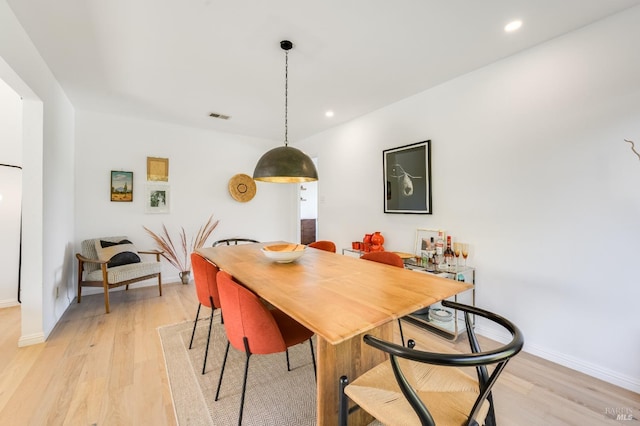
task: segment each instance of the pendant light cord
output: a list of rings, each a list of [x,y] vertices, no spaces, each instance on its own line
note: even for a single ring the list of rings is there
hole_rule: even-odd
[[[288,50],[285,50],[285,142],[285,146],[288,146]]]

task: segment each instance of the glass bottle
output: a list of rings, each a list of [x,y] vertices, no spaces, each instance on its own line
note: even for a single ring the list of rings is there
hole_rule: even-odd
[[[435,250],[436,252],[434,237],[430,237],[430,248],[428,252],[428,259],[427,270],[434,271],[436,262],[435,257]]]
[[[451,246],[451,236],[447,236],[447,239],[446,248],[444,252],[445,263],[447,267],[447,268],[451,268],[453,265],[454,253]]]
[[[444,232],[439,230],[437,239],[435,245],[436,250],[435,251],[435,264],[441,267],[444,263]]]

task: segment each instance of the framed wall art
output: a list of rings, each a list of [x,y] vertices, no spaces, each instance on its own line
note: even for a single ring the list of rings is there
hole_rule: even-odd
[[[168,182],[169,160],[168,158],[163,158],[147,157],[147,181],[161,181]]]
[[[423,257],[424,253],[430,254],[428,253],[435,250],[435,243],[438,237],[438,234],[441,230],[444,234],[444,230],[422,228],[418,228],[416,232],[415,245],[414,254],[415,252],[416,257]]]
[[[432,214],[430,151],[431,140],[426,141],[385,150],[383,152],[384,196],[384,213]]]
[[[169,213],[170,197],[170,189],[169,185],[155,184],[148,184],[146,192],[145,209],[146,213]]]
[[[111,171],[110,201],[117,202],[133,202],[133,172],[117,171]]]

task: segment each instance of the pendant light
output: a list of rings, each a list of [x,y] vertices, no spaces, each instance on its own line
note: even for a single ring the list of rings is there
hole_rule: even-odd
[[[283,40],[280,44],[281,48],[285,51],[285,135],[284,146],[272,149],[265,153],[259,160],[255,168],[252,179],[260,181],[279,183],[296,183],[314,181],[318,181],[318,176],[316,168],[311,158],[298,149],[288,146],[288,54],[293,45],[291,41]]]

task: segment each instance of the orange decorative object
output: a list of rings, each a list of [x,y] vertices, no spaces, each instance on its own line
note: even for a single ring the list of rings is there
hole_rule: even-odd
[[[363,245],[362,250],[366,252],[370,252],[371,250],[371,244],[372,246],[371,239],[373,234],[365,234],[364,238],[363,239]]]
[[[371,243],[375,245],[383,245],[385,240],[384,239],[384,238],[379,231],[376,231],[371,237]]]

